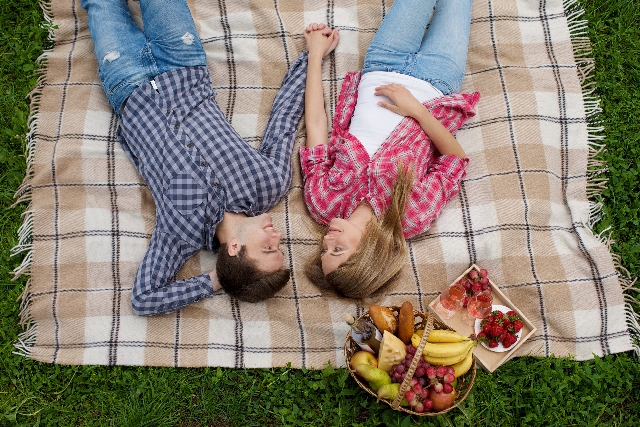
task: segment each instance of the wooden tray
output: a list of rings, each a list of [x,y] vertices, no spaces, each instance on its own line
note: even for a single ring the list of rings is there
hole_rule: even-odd
[[[490,279],[489,281],[492,288],[493,305],[503,305],[508,307],[517,312],[522,319],[523,323],[521,338],[509,351],[501,352],[495,352],[490,350],[479,344],[475,347],[474,356],[481,367],[491,373],[504,363],[510,359],[513,354],[536,330],[533,325],[523,314],[500,290]],[[439,295],[429,304],[429,308],[434,314],[437,319],[452,329],[466,336],[470,335],[475,332],[473,327],[465,324],[461,318],[464,308],[460,310],[451,318],[446,320],[441,318],[435,309],[435,305],[439,302]],[[480,270],[481,268],[473,264],[452,283],[455,283],[473,269]]]

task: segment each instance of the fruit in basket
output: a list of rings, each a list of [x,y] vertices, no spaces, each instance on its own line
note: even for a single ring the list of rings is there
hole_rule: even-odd
[[[382,398],[387,399],[393,401],[397,396],[401,383],[392,383],[390,384],[386,384],[380,387],[377,393],[378,398]],[[402,398],[400,402],[401,407],[410,405],[406,398]]]
[[[414,313],[412,304],[408,301],[405,301],[400,308],[398,319],[398,326],[397,335],[400,340],[405,344],[409,344],[414,331]]]
[[[392,366],[405,359],[406,355],[407,355],[406,346],[398,337],[385,330],[381,341],[379,354],[378,355],[378,367],[386,372],[391,370]]]
[[[454,331],[448,330],[432,330],[427,339],[427,343],[437,344],[442,343],[458,343],[472,341],[469,337],[464,336]],[[411,342],[414,346],[418,346],[421,340],[424,330],[418,330],[411,336]]]
[[[353,354],[350,361],[350,365],[351,369],[355,369],[355,366],[362,364],[366,364],[370,365],[374,367],[378,367],[378,362],[376,356],[367,351],[361,350]]]
[[[427,338],[427,342],[432,343],[449,343],[466,341],[470,341],[470,338],[460,334],[458,332],[451,330],[441,330],[433,329]]]
[[[447,358],[457,356],[461,354],[466,355],[469,349],[475,342],[470,340],[468,341],[464,341],[452,343],[431,343],[427,342],[424,346],[423,355],[438,358]]]
[[[456,342],[443,342],[433,343],[427,342],[424,347],[423,354],[425,361],[435,365],[452,365],[458,363],[464,359],[471,348],[472,349],[475,345],[475,341],[466,338],[465,340]],[[417,347],[420,342],[421,338],[417,333],[412,336],[412,344]]]
[[[472,365],[473,361],[473,352],[475,348],[476,344],[474,344],[469,350],[467,354],[463,360],[457,363],[452,365],[452,368],[454,369],[454,373],[455,379],[463,375],[468,372]]]
[[[423,359],[427,362],[431,364],[436,366],[441,365],[450,366],[460,362],[468,355],[464,352],[457,355],[449,357],[442,358],[438,357],[434,357],[423,355]]]
[[[372,390],[377,393],[378,390],[384,385],[391,383],[391,378],[387,372],[379,368],[366,364],[360,364],[355,366],[355,370],[356,374],[365,379],[368,383]]]
[[[441,411],[446,409],[450,407],[454,402],[456,397],[456,393],[455,389],[449,393],[441,392],[437,392],[433,387],[429,392],[429,398],[433,403],[432,409],[436,411]]]
[[[410,408],[414,411],[420,413],[431,410],[438,411],[448,408],[453,404],[457,395],[456,388],[458,381],[456,374],[464,375],[460,369],[457,373],[454,367],[440,364],[430,364],[424,356],[417,363],[412,377],[408,382],[408,387],[403,397]],[[392,399],[396,397],[400,387],[405,379],[416,353],[416,348],[410,343],[406,348],[406,355],[404,360],[394,365],[389,373],[393,384],[382,386],[378,391],[378,397]],[[467,352],[457,357],[465,360],[472,355],[476,342],[468,341],[470,346]],[[472,365],[473,359],[469,358],[470,363],[468,368],[461,364],[459,368],[468,371]]]
[[[395,316],[392,310],[387,307],[382,306],[378,305],[371,305],[369,308],[369,315],[376,328],[382,332],[387,331],[392,334],[396,333],[398,325],[398,321]]]

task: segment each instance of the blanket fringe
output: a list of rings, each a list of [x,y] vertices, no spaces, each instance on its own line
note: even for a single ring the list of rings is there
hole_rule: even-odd
[[[603,216],[602,192],[607,188],[608,178],[602,175],[609,170],[603,158],[603,154],[606,150],[604,127],[601,123],[600,118],[601,111],[600,100],[596,93],[596,83],[594,77],[595,63],[592,57],[591,45],[588,35],[588,21],[582,19],[585,10],[577,0],[565,0],[563,4],[572,42],[574,56],[577,66],[579,78],[581,82],[586,116],[588,123],[587,129],[589,146],[589,150],[586,193],[590,203],[588,226],[592,233],[595,226]],[[636,293],[640,293],[640,287],[637,282],[637,278],[633,278],[628,270],[621,265],[621,257],[611,251],[613,241],[609,227],[594,236],[606,245],[612,255],[615,268],[623,291],[627,324],[632,338],[632,346],[635,354],[640,358],[640,315],[636,310],[640,310],[640,301],[636,297]]]
[[[16,351],[11,352],[14,354],[26,357],[30,357],[32,349],[35,345],[36,339],[36,328],[33,323],[29,323],[25,325],[21,325],[26,329],[21,333],[20,333],[17,340],[14,344]]]
[[[36,60],[38,78],[35,86],[29,94],[30,106],[30,114],[27,122],[28,128],[25,151],[26,159],[26,172],[25,177],[15,193],[12,208],[26,202],[28,206],[22,215],[22,223],[17,232],[18,242],[11,250],[11,257],[25,253],[21,262],[11,273],[14,280],[24,275],[29,276],[24,289],[19,298],[20,302],[19,311],[20,325],[24,329],[13,346],[17,349],[12,353],[23,356],[29,357],[36,342],[36,325],[32,320],[30,313],[31,303],[31,268],[33,257],[33,248],[32,239],[34,215],[32,208],[32,181],[34,172],[33,167],[36,140],[35,135],[38,123],[39,111],[48,63],[48,57],[53,49],[46,49]],[[43,12],[44,20],[42,24],[48,31],[49,40],[53,42],[55,39],[52,7],[48,0],[40,0],[39,4]]]

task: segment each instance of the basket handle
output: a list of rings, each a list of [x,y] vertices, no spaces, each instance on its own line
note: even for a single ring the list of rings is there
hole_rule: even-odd
[[[432,312],[428,310],[427,317],[427,322],[421,339],[409,368],[399,388],[398,394],[390,406],[395,410],[397,410],[401,401],[404,397],[404,394],[409,387],[409,383],[413,377],[415,371],[419,362],[422,358],[422,353],[428,337],[433,328],[434,320],[434,316]]]

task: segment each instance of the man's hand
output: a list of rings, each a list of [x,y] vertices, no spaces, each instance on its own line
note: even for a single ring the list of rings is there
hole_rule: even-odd
[[[305,29],[305,37],[307,48],[310,56],[317,56],[324,57],[334,50],[338,43],[339,39],[338,30],[329,28],[324,24],[311,23]]]
[[[209,273],[210,278],[212,283],[213,291],[215,292],[222,288],[217,276],[216,270],[215,269],[210,272]]]
[[[374,95],[379,96],[387,96],[394,104],[384,101],[379,101],[378,105],[402,116],[409,116],[417,119],[419,115],[424,113],[425,107],[412,95],[410,91],[400,84],[388,84],[376,88]]]

